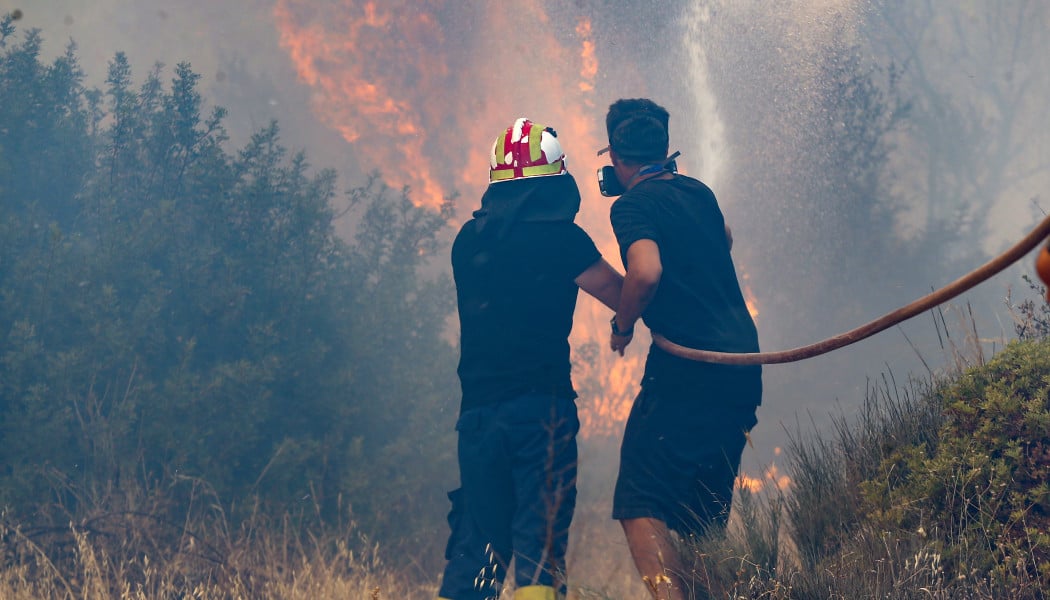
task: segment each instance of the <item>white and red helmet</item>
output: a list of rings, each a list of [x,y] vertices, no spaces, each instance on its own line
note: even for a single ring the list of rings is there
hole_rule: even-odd
[[[558,175],[567,173],[564,153],[553,129],[534,123],[524,117],[516,120],[514,124],[495,140],[490,155],[490,183],[542,176]]]

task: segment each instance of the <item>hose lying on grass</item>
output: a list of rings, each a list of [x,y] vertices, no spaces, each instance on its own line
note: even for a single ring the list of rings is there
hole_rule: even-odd
[[[827,353],[867,338],[957,296],[981,283],[1017,261],[1050,235],[1050,215],[1015,245],[984,265],[944,287],[918,299],[911,303],[854,329],[809,345],[781,351],[750,353],[727,353],[690,348],[677,344],[654,332],[652,337],[657,346],[668,353],[691,360],[734,365],[775,364],[799,361]],[[1046,262],[1040,254],[1040,263]],[[1043,269],[1038,271],[1043,277]]]

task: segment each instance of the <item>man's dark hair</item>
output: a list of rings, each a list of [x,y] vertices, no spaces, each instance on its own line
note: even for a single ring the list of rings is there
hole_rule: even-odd
[[[629,116],[617,125],[610,138],[610,147],[622,161],[629,164],[642,164],[662,161],[667,155],[669,141],[666,126],[658,118],[644,113]]]
[[[658,120],[662,125],[665,131],[669,131],[669,114],[666,109],[647,98],[634,98],[632,99],[620,99],[611,104],[606,115],[607,137],[611,144],[616,127],[630,117],[641,114],[648,115]]]

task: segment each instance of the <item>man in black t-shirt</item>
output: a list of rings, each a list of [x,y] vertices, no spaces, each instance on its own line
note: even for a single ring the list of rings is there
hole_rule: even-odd
[[[507,569],[513,557],[517,600],[548,600],[565,593],[564,574],[569,528],[575,506],[578,421],[570,372],[569,336],[579,288],[615,310],[623,278],[602,258],[589,236],[573,222],[581,200],[554,130],[520,118],[495,141],[490,158],[490,183],[473,218],[465,223],[453,243],[452,260],[461,330],[461,355],[458,370],[463,392],[457,429],[461,487],[449,494],[452,505],[446,567],[438,596],[451,600],[473,600],[498,596]]]
[[[668,161],[667,111],[646,98],[614,102],[607,116],[611,160],[619,182],[626,191],[611,207],[611,220],[626,271],[620,302],[612,321],[611,348],[621,354],[633,338],[634,324],[641,317],[650,330],[682,345],[724,352],[759,352],[756,328],[745,304],[730,253],[731,238],[713,192],[700,181],[676,173]],[[654,598],[673,600],[688,598],[688,587],[669,535],[671,530],[686,538],[702,533],[712,524],[724,525],[729,513],[735,477],[748,432],[756,423],[755,412],[761,400],[761,368],[698,363],[667,354],[654,345],[649,350],[640,391],[628,419],[621,448],[621,466],[614,494],[613,517],[620,520],[639,573],[655,585]]]

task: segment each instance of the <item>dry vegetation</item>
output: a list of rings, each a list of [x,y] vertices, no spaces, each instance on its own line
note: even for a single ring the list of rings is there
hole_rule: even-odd
[[[743,494],[738,501],[729,531],[683,548],[692,559],[694,580],[711,589],[714,598],[813,599],[942,599],[1033,600],[1046,598],[1050,585],[1050,473],[1050,344],[1045,337],[1050,311],[1029,302],[1014,308],[1019,338],[985,363],[970,315],[962,339],[952,339],[947,326],[938,332],[955,370],[900,385],[887,375],[870,386],[860,415],[838,418],[831,433],[811,440],[796,436],[789,449],[791,489],[788,495],[761,498]]]
[[[372,184],[349,192],[351,206],[363,210],[353,245],[334,237],[334,172],[310,176],[304,154],[288,157],[272,124],[235,155],[224,151],[223,110],[202,119],[197,73],[180,64],[169,92],[155,70],[138,89],[125,56],[114,57],[105,92],[85,90],[73,48],[49,65],[41,64],[38,32],[16,44],[11,16],[0,19],[0,173],[15,173],[0,190],[0,388],[4,458],[0,472],[0,599],[333,598],[432,598],[436,593],[443,465],[452,468],[450,429],[432,422],[449,407],[455,367],[442,328],[453,295],[448,282],[423,276],[449,215],[426,212]],[[717,598],[785,600],[862,599],[1044,599],[1050,584],[1050,309],[1040,300],[1014,306],[1019,339],[986,363],[971,319],[954,338],[940,312],[937,332],[955,370],[899,384],[889,375],[874,381],[860,415],[841,416],[823,438],[796,438],[788,453],[791,488],[784,496],[740,496],[729,529],[682,546],[693,580]],[[607,496],[580,505],[574,528],[569,582],[575,599],[613,600],[645,597],[617,527],[608,520]],[[351,344],[366,330],[385,333],[371,345]],[[382,531],[381,545],[362,532]]]
[[[1045,598],[1050,579],[1050,455],[1044,445],[1050,434],[1050,344],[1044,338],[1014,341],[988,362],[941,378],[913,379],[901,386],[888,376],[871,385],[860,415],[838,418],[830,436],[794,439],[789,451],[792,492],[770,496],[739,495],[728,530],[682,546],[696,587],[710,589],[713,598],[788,600],[878,598],[1035,600]],[[0,597],[13,599],[182,598],[434,598],[438,582],[419,566],[419,557],[386,556],[353,522],[325,523],[315,507],[305,506],[275,523],[260,511],[240,524],[231,523],[220,499],[201,481],[183,478],[152,490],[126,489],[113,482],[90,491],[54,481],[56,503],[20,519],[6,514],[1,535],[4,567],[0,572]],[[577,512],[570,563],[570,598],[608,600],[644,597],[617,527],[607,519],[605,501],[588,499]],[[80,506],[70,513],[59,507]]]
[[[104,529],[96,525],[70,525],[67,531],[29,534],[10,527],[3,531],[7,566],[0,574],[0,597],[13,600],[49,598],[114,599],[126,600],[182,598],[208,599],[271,598],[314,600],[357,598],[431,598],[436,590],[432,584],[423,585],[407,580],[403,565],[392,569],[380,560],[376,546],[358,542],[359,550],[351,549],[345,540],[354,534],[352,530],[315,535],[306,535],[276,528],[256,533],[242,532],[233,539],[224,539],[227,533],[218,529],[211,533],[218,539],[196,542],[197,536],[185,536],[181,550],[146,550],[154,545],[154,535],[165,536],[164,528],[140,519],[127,519],[123,524],[114,522]],[[209,547],[206,543],[221,543],[223,548]]]
[[[231,532],[219,511],[193,516],[184,523],[170,523],[156,515],[125,513],[95,514],[63,528],[21,527],[9,523],[1,530],[5,565],[0,572],[0,598],[14,600],[31,599],[144,600],[184,598],[207,599],[269,598],[314,600],[435,598],[438,581],[412,566],[414,557],[405,557],[400,562],[381,555],[379,545],[362,536],[353,523],[329,527],[320,533],[306,531],[290,517],[281,523],[251,523]],[[572,570],[580,574],[569,596],[580,600],[606,600],[641,597],[642,585],[637,581],[619,530],[607,517],[605,507],[576,519]]]

